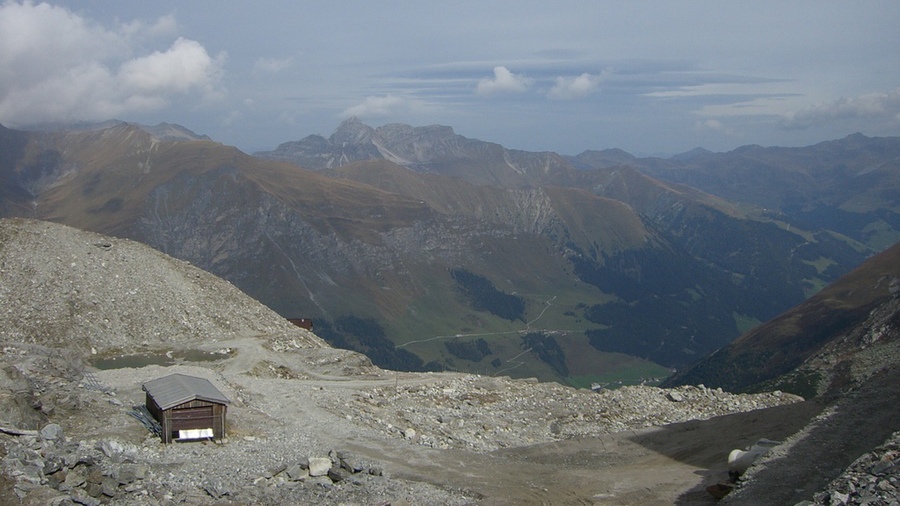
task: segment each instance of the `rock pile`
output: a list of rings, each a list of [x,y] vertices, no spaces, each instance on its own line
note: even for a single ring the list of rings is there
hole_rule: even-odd
[[[892,505],[900,504],[900,432],[894,432],[886,443],[860,457],[824,490],[815,494],[813,501],[804,503],[808,506]]]
[[[6,455],[2,461],[2,468],[5,475],[15,480],[13,487],[16,496],[21,500],[30,492],[40,487],[45,487],[44,496],[48,504],[70,504],[97,505],[123,494],[143,497],[148,493],[142,482],[148,475],[150,468],[146,465],[136,463],[136,449],[111,440],[99,441],[92,445],[85,442],[67,442],[61,427],[55,424],[48,424],[35,435],[24,434],[6,444]]]
[[[311,504],[315,503],[390,504],[392,499],[402,495],[421,498],[432,498],[437,504],[472,504],[464,495],[453,495],[425,484],[413,484],[388,477],[380,465],[366,460],[349,451],[329,451],[325,456],[302,457],[272,466],[252,479],[253,458],[247,473],[241,470],[241,459],[229,452],[217,452],[221,465],[234,470],[238,475],[225,476],[204,466],[207,444],[170,446],[161,450],[156,438],[149,438],[141,445],[122,443],[112,438],[95,441],[67,441],[59,424],[48,424],[39,431],[21,431],[11,438],[3,438],[4,457],[0,461],[0,472],[12,482],[11,490],[22,504],[78,505],[95,506],[102,504],[140,505],[181,503],[198,505],[219,502],[245,504]]]
[[[357,422],[417,444],[443,449],[456,448],[485,452],[497,449],[585,436],[591,436],[699,419],[792,403],[803,399],[794,395],[778,392],[759,394],[731,394],[718,389],[688,386],[668,390],[646,386],[633,386],[596,393],[551,383],[539,383],[535,381],[465,375],[436,381],[428,385],[398,386],[394,388],[377,388],[345,398],[322,399],[323,404],[336,414],[353,418]]]
[[[303,457],[290,464],[281,464],[267,471],[263,477],[257,479],[256,483],[264,483],[268,486],[278,486],[287,481],[294,482],[311,480],[321,485],[326,486],[346,480],[359,480],[353,476],[361,474],[375,476],[383,476],[384,472],[380,466],[373,465],[362,460],[354,454],[344,451],[330,451],[328,457]]]

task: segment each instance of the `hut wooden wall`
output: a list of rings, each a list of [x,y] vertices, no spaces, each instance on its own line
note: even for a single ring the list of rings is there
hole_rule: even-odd
[[[213,428],[213,439],[219,440],[225,438],[225,421],[227,410],[227,405],[199,400],[194,400],[177,405],[167,410],[162,410],[148,393],[147,398],[148,409],[159,422],[162,428],[162,438],[164,443],[171,443],[173,439],[173,433],[182,430],[209,428]],[[208,416],[203,413],[203,408],[209,408]],[[211,423],[206,422],[211,415]]]

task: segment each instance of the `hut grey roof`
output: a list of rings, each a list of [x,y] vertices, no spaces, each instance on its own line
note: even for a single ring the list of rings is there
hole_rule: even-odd
[[[169,409],[177,405],[194,400],[200,400],[222,404],[230,404],[229,400],[207,379],[191,376],[176,373],[144,383],[142,387],[155,401],[162,410]]]

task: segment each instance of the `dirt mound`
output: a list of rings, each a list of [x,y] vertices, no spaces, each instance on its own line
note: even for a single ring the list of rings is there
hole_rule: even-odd
[[[161,349],[250,335],[262,335],[287,347],[327,347],[325,343],[315,335],[291,324],[229,283],[189,264],[164,255],[140,243],[100,235],[48,222],[0,219],[0,296],[0,340],[74,349],[84,352],[109,353],[125,350],[132,353],[145,349]]]

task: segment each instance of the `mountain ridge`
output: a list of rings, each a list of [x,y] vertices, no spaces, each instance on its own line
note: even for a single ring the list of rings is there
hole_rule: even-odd
[[[42,133],[1,130],[0,142],[10,146],[0,161],[5,215],[49,219],[141,241],[223,277],[284,316],[316,318],[332,343],[378,342],[391,364],[499,372],[513,367],[516,374],[590,383],[609,370],[618,370],[613,357],[640,368],[648,359],[666,365],[685,364],[722,345],[752,325],[777,315],[864,259],[873,250],[827,231],[801,229],[761,210],[679,183],[654,178],[633,164],[584,171],[555,153],[517,151],[455,135],[452,129],[394,125],[373,129],[356,120],[335,134],[343,154],[367,157],[333,169],[309,170],[281,161],[265,160],[208,140],[161,140],[135,125],[117,125],[104,130]],[[497,298],[519,297],[525,312],[513,321],[470,305],[451,273],[462,270],[488,282]],[[536,332],[546,344],[541,349],[560,349],[572,378],[564,378],[543,358],[528,350]],[[396,157],[417,162],[404,167],[386,159],[370,141],[378,136]],[[482,336],[488,336],[488,355],[457,355]]]

